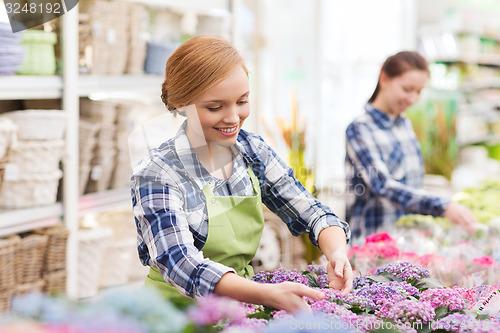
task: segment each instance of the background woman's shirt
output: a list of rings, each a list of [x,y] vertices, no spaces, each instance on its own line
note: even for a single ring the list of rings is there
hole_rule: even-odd
[[[316,245],[320,231],[329,226],[338,226],[344,229],[347,239],[351,236],[347,223],[338,219],[329,208],[321,204],[293,177],[293,172],[259,136],[241,130],[236,144],[231,147],[233,156],[233,171],[227,180],[214,178],[201,164],[191,146],[185,132],[186,121],[181,127],[175,138],[169,140],[156,149],[151,150],[149,156],[141,161],[134,169],[132,180],[132,199],[138,235],[138,248],[139,256],[143,264],[158,268],[165,280],[176,287],[182,294],[192,297],[199,297],[212,292],[215,285],[225,273],[235,270],[203,257],[202,248],[206,241],[208,232],[208,216],[202,189],[206,184],[210,184],[215,195],[250,196],[254,194],[247,168],[250,166],[259,180],[263,203],[286,223],[292,234],[296,236],[304,232],[309,233],[311,242]]]
[[[422,189],[423,185],[424,167],[420,147],[409,119],[403,115],[394,117],[374,108],[371,104],[366,104],[365,113],[353,121],[346,130],[346,154],[345,165],[347,189],[346,218],[351,228],[353,237],[363,239],[368,235],[377,232],[384,226],[394,224],[400,216],[409,213],[416,213],[437,216],[442,216],[449,200],[428,194]]]

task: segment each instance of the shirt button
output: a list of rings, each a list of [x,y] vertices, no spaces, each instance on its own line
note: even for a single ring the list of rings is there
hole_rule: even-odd
[[[212,198],[211,201],[211,203],[215,203],[216,199],[215,201],[215,198]]]

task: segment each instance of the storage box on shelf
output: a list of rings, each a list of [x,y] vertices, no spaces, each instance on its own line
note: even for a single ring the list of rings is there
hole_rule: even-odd
[[[79,249],[78,254],[78,298],[88,298],[96,296],[99,290],[99,281],[101,265],[103,258],[104,251],[112,235],[112,231],[110,228],[98,227],[93,227],[89,228],[80,228],[78,232],[78,245]]]
[[[83,71],[87,71],[92,74],[122,74],[126,73],[137,74],[142,72],[145,54],[145,42],[142,33],[145,29],[145,10],[143,5],[114,1],[92,0],[80,1],[80,20],[79,24],[80,40],[80,64]]]
[[[17,128],[17,138],[16,143],[10,147],[8,166],[10,175],[4,177],[3,183],[0,191],[0,207],[7,208],[25,208],[56,203],[58,186],[62,173],[59,167],[65,145],[63,138],[65,131],[66,113],[60,110],[22,110],[4,113],[0,116],[13,122]]]
[[[50,75],[55,73],[56,69],[55,51],[54,46],[57,41],[57,37],[56,33],[42,30],[28,30],[21,33],[21,45],[23,45],[25,49],[25,57],[21,65],[21,68],[18,73],[28,75]]]

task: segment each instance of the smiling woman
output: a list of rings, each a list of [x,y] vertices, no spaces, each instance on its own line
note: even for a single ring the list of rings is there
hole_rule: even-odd
[[[403,51],[387,58],[382,67],[375,90],[365,107],[365,113],[353,121],[346,129],[346,156],[345,161],[348,198],[347,197],[346,217],[352,229],[355,241],[362,241],[371,234],[382,231],[403,215],[411,213],[446,217],[456,224],[464,226],[471,232],[478,223],[467,208],[446,198],[422,191],[424,168],[420,146],[409,119],[403,114],[410,106],[417,102],[429,76],[429,72],[426,60],[417,52]]]
[[[138,236],[138,253],[143,264],[151,267],[145,284],[158,289],[165,297],[177,302],[185,302],[187,297],[196,298],[213,293],[246,302],[266,305],[274,308],[295,311],[307,308],[304,296],[316,299],[324,298],[323,293],[298,283],[289,282],[273,285],[263,285],[244,278],[253,276],[253,269],[250,263],[258,247],[264,227],[263,203],[283,220],[294,235],[308,233],[312,243],[320,248],[327,258],[330,286],[346,293],[352,288],[352,270],[346,254],[346,244],[350,236],[348,225],[314,198],[294,176],[292,171],[258,135],[244,131],[242,126],[250,111],[248,74],[241,55],[226,41],[216,36],[200,36],[185,42],[168,58],[162,90],[162,99],[168,110],[186,117],[176,136],[154,149],[134,169],[132,180],[132,197]]]

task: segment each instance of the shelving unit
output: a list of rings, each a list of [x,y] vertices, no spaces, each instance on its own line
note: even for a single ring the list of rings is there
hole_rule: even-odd
[[[125,96],[131,101],[148,95],[159,96],[163,79],[161,75],[142,74],[138,75],[79,75],[79,55],[78,44],[79,32],[78,25],[79,7],[78,5],[61,17],[61,57],[62,75],[42,76],[0,76],[0,100],[62,99],[62,108],[67,113],[66,134],[66,148],[63,160],[63,197],[61,201],[48,206],[14,210],[0,210],[0,236],[28,231],[57,224],[63,222],[70,232],[67,250],[67,296],[74,299],[78,298],[78,229],[79,219],[86,214],[103,212],[124,205],[131,205],[129,189],[116,189],[79,196],[79,150],[78,146],[79,128],[79,98],[91,95],[99,97],[99,94],[105,94],[107,98],[114,97],[120,98]],[[239,0],[209,0],[203,1],[191,0],[180,2],[172,0],[121,0],[143,4],[151,8],[160,8],[172,10],[182,13],[189,12],[203,15],[218,14],[230,15],[237,7]],[[234,41],[236,29],[232,29],[229,33]],[[211,8],[218,8],[214,12]]]

